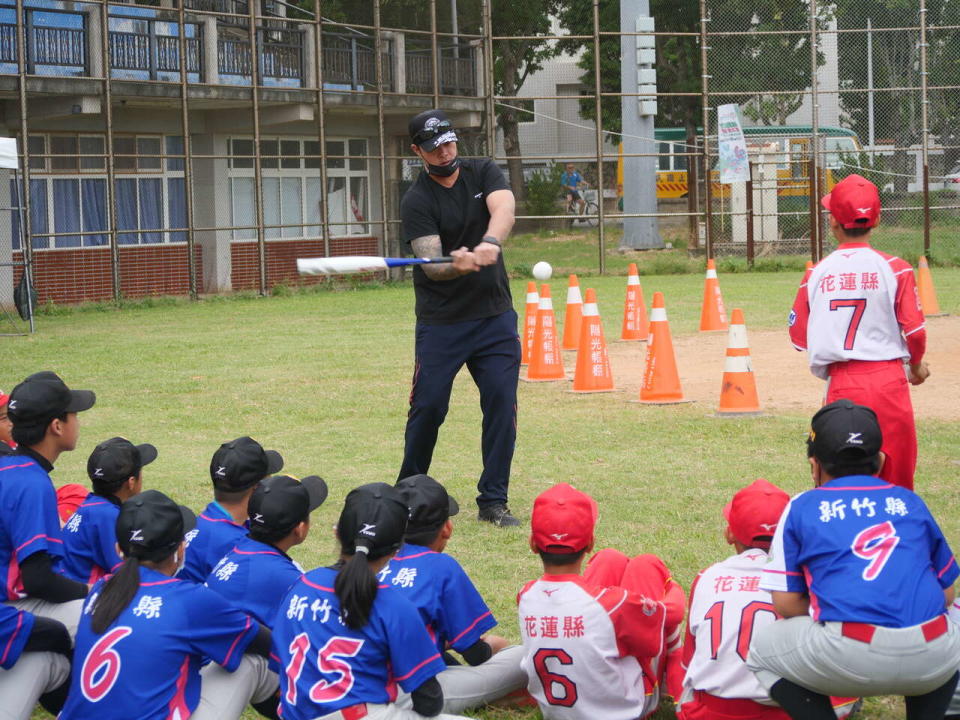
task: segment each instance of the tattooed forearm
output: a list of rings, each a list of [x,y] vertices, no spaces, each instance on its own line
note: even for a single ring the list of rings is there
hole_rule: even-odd
[[[439,235],[427,235],[415,239],[410,243],[414,253],[417,257],[442,257],[442,249]],[[433,280],[449,280],[460,276],[460,272],[450,264],[439,264],[437,265],[422,265],[421,267],[428,277]]]

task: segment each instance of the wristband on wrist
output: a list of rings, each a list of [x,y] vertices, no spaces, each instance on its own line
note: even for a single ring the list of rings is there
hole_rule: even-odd
[[[495,237],[491,235],[487,235],[482,238],[481,243],[487,243],[495,245],[502,248],[500,241]]]

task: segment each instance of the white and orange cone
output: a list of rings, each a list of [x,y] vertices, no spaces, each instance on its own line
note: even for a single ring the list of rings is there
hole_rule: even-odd
[[[581,329],[583,300],[581,295],[578,277],[574,274],[569,275],[566,307],[562,345],[562,350],[577,350],[579,346]]]
[[[928,263],[926,257],[921,256],[918,263],[917,276],[917,286],[921,308],[925,317],[937,316],[947,314],[941,312]]]
[[[649,333],[649,323],[637,267],[635,263],[630,263],[628,267],[628,276],[621,336],[620,340],[629,341],[639,341],[646,340]]]
[[[705,280],[700,327],[701,332],[723,331],[727,329],[727,320],[718,280],[715,261],[708,258]]]
[[[537,320],[539,301],[539,297],[535,281],[529,281],[527,285],[523,336],[521,364],[527,366],[532,351]]]
[[[601,318],[600,318],[594,289],[588,287],[582,309],[582,325],[572,390],[579,393],[610,392],[614,390],[614,386]]]
[[[650,332],[648,340],[644,375],[639,397],[640,403],[655,404],[670,404],[688,402],[684,397],[679,378],[674,350],[662,292],[655,291],[649,320]]]
[[[562,380],[566,379],[560,349],[559,339],[556,333],[556,325],[549,284],[543,284],[540,291],[535,334],[526,380],[537,382]]]
[[[743,311],[736,307],[732,312],[728,336],[728,341],[717,416],[730,416],[739,415],[744,416],[761,414],[757,390],[748,343]]]

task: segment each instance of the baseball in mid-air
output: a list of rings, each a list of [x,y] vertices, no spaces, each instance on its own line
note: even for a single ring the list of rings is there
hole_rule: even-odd
[[[547,261],[540,261],[535,264],[532,269],[533,277],[537,280],[543,282],[549,280],[552,275],[552,267]]]

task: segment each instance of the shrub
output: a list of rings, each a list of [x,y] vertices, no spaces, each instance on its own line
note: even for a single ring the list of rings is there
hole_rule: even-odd
[[[527,182],[526,215],[553,215],[558,214],[561,191],[561,184],[560,180],[563,170],[559,164],[555,164],[551,167],[535,171]]]

